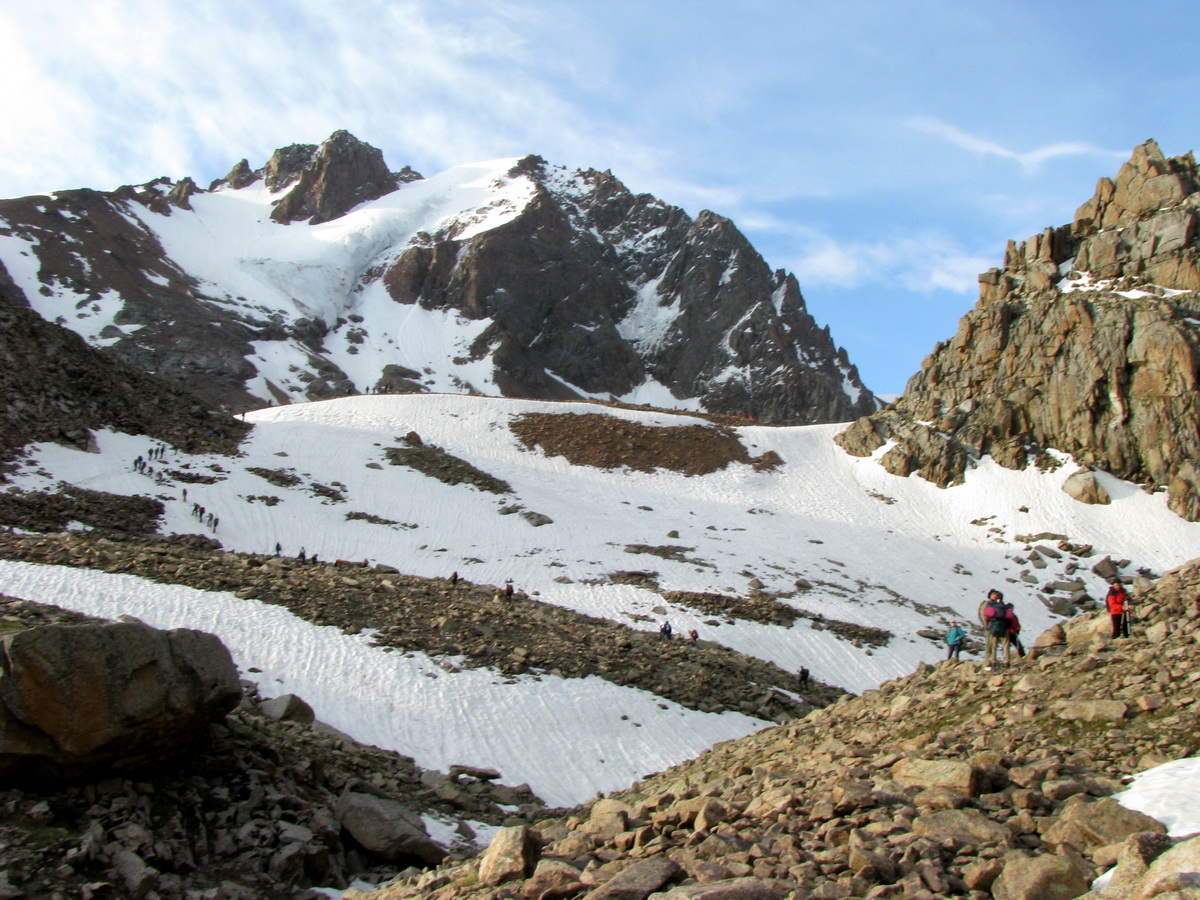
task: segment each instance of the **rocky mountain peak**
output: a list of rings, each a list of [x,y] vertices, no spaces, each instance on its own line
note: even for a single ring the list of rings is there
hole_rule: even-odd
[[[268,161],[263,171],[266,185],[271,192],[276,192],[296,182],[304,169],[312,163],[318,151],[317,145],[309,144],[293,144],[276,150]]]
[[[243,157],[230,171],[224,178],[213,183],[210,187],[211,189],[222,183],[227,184],[235,190],[243,188],[257,181],[261,175],[250,168],[248,161]]]
[[[872,410],[875,403],[846,357],[809,315],[795,280],[771,270],[730,220],[708,211],[696,217],[647,194],[634,194],[609,171],[568,171],[537,156],[445,172],[394,201],[377,221],[363,223],[371,239],[361,243],[320,242],[320,252],[305,260],[244,259],[244,242],[219,231],[233,215],[268,240],[274,227],[327,222],[423,176],[408,167],[390,172],[379,150],[340,130],[322,143],[281,147],[259,171],[242,159],[215,183],[204,205],[193,207],[200,190],[191,179],[163,179],[113,192],[61,192],[51,201],[0,201],[0,232],[27,243],[8,247],[0,262],[24,253],[38,258],[37,274],[23,278],[18,293],[40,297],[37,312],[75,328],[127,361],[187,386],[209,402],[235,409],[374,391],[460,390],[544,399],[632,399],[791,424],[847,420]],[[205,258],[175,258],[178,234],[198,229],[217,241]],[[261,180],[271,195],[252,198],[272,205],[261,211],[224,195]],[[434,341],[397,341],[395,327],[401,317],[410,329],[436,328]],[[458,317],[454,335],[433,324],[452,310]],[[490,177],[469,185],[460,179],[490,165]],[[174,216],[171,241],[159,234],[161,216]],[[275,348],[264,356],[255,348],[261,341]]]
[[[935,348],[896,405],[855,423],[837,439],[849,453],[867,456],[888,441],[897,442],[880,460],[888,470],[902,476],[915,472],[942,486],[961,481],[973,461],[986,454],[1008,468],[1053,464],[1052,449],[1071,455],[1080,466],[1104,470],[1154,489],[1167,488],[1171,508],[1188,519],[1200,520],[1200,399],[1200,243],[1197,238],[1200,174],[1192,154],[1167,159],[1152,140],[1138,147],[1113,179],[1101,179],[1095,193],[1069,225],[1047,229],[1019,244],[1010,241],[1003,266],[980,275],[980,303],[961,320],[957,335]]]
[[[397,178],[388,168],[379,149],[363,142],[344,130],[338,130],[321,145],[300,170],[292,188],[278,203],[271,215],[274,221],[284,223],[306,220],[316,224],[338,218],[358,204],[372,200],[396,190],[398,186]]]

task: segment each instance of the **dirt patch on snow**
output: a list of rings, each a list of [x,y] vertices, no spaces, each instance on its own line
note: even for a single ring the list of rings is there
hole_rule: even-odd
[[[573,465],[612,469],[626,467],[645,472],[667,469],[689,475],[702,475],[723,469],[731,463],[740,462],[762,471],[779,465],[783,462],[773,450],[754,458],[732,430],[723,426],[691,425],[671,427],[650,426],[602,414],[535,414],[515,418],[509,427],[527,448],[540,447],[547,456],[563,456]]]

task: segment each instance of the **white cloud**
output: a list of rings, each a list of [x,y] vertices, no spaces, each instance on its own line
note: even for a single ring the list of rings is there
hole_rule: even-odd
[[[933,233],[901,237],[893,240],[840,242],[821,232],[805,231],[801,239],[805,249],[790,263],[802,286],[827,285],[844,288],[855,288],[873,285],[899,285],[912,292],[943,291],[960,294],[970,294],[977,290],[977,274],[999,263],[999,255],[993,258],[967,251],[951,239]]]
[[[10,4],[0,11],[0,49],[6,61],[6,90],[0,94],[0,196],[83,185],[106,188],[159,175],[217,177],[242,156],[260,165],[275,148],[294,142],[318,142],[340,127],[383,149],[389,164],[438,169],[467,161],[536,152],[553,159],[655,157],[640,137],[591,116],[556,78],[574,63],[547,59],[544,42],[564,26],[535,3],[495,2],[484,7],[461,0],[353,0],[337,5],[318,0],[258,4],[218,0],[200,4],[164,4],[156,0],[114,0],[84,4]]]
[[[1016,161],[1025,171],[1035,171],[1046,161],[1055,158],[1073,156],[1095,156],[1124,160],[1128,155],[1128,151],[1110,151],[1085,142],[1057,142],[1025,152],[1015,151],[1000,144],[966,132],[953,125],[933,117],[920,116],[907,118],[904,124],[913,130],[939,137],[953,145],[972,153],[995,156]]]

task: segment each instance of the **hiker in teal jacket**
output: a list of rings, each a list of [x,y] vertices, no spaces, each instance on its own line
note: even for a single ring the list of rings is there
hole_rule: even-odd
[[[959,659],[959,655],[966,641],[966,634],[963,628],[957,622],[957,620],[951,620],[951,626],[947,634],[946,638],[948,645],[948,654],[947,659]]]

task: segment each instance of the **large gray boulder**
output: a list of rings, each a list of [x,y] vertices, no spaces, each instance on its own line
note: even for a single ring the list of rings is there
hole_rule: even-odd
[[[240,698],[239,676],[227,649],[215,635],[187,629],[162,631],[137,622],[76,626],[45,626],[9,634],[0,639],[0,781],[12,783],[27,777],[67,777],[105,770],[127,768],[175,754],[205,732],[207,725],[232,710]]]
[[[361,847],[388,861],[399,862],[409,857],[417,857],[429,865],[440,863],[446,856],[446,850],[430,838],[419,815],[403,804],[392,799],[355,791],[346,791],[338,801],[336,815],[340,824]]]

